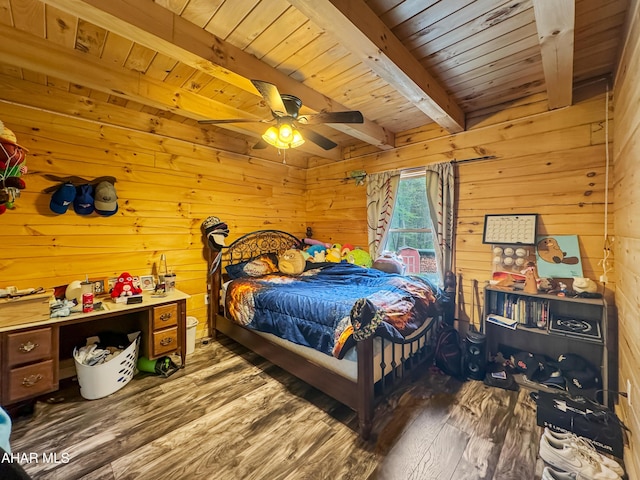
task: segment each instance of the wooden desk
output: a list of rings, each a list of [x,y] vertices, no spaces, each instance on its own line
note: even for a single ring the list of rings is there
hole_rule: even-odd
[[[59,379],[75,374],[75,367],[61,377],[61,364],[73,364],[72,355],[73,347],[84,342],[86,338],[108,330],[120,333],[142,332],[140,355],[152,359],[179,352],[184,367],[186,360],[186,301],[190,296],[177,290],[163,297],[157,297],[148,292],[143,293],[143,303],[128,305],[114,302],[108,297],[99,297],[96,301],[102,301],[103,309],[87,313],[73,313],[67,317],[49,318],[49,294],[10,300],[0,300],[0,404],[4,406],[31,399],[58,389]]]

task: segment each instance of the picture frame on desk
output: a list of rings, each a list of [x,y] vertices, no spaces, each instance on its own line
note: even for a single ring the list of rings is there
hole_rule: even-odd
[[[101,296],[105,295],[109,293],[108,286],[108,278],[102,278],[98,279],[88,279],[93,285],[93,292],[95,296]]]
[[[116,284],[118,280],[118,278],[116,277],[111,277],[107,279],[107,284],[106,293],[110,293],[112,291]]]
[[[144,276],[140,276],[140,286],[143,291],[150,291],[154,290],[155,287],[154,282],[154,277],[151,275],[142,275]]]

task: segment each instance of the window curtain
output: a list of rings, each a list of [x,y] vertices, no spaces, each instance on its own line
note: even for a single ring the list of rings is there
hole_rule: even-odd
[[[397,171],[389,171],[375,174],[367,174],[367,213],[369,253],[374,261],[382,252],[390,226],[401,174]]]
[[[438,270],[440,277],[441,284],[444,284],[444,276],[445,272],[453,270],[453,249],[455,220],[454,219],[455,182],[454,167],[451,162],[426,165],[426,185],[427,195],[434,236],[434,245]]]

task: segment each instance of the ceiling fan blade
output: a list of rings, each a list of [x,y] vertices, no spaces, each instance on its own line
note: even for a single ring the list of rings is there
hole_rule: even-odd
[[[311,130],[303,129],[302,137],[316,144],[325,150],[329,150],[337,146],[337,144],[325,137]]]
[[[315,114],[305,115],[299,116],[297,119],[298,122],[308,125],[313,125],[331,123],[364,123],[364,117],[360,111],[343,111],[341,112],[323,112]]]
[[[237,119],[207,119],[198,121],[199,124],[221,124],[242,123],[268,123],[273,120],[261,120],[243,119],[239,118]]]
[[[268,146],[267,142],[262,139],[261,139],[251,148],[254,149],[264,149],[268,147]]]
[[[287,110],[280,94],[276,86],[268,82],[257,80],[251,80],[251,81],[263,98],[273,113],[277,116],[283,116],[288,115]]]

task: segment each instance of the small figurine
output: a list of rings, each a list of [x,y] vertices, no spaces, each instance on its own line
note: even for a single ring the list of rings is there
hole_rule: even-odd
[[[567,292],[567,286],[565,283],[561,282],[559,282],[559,291],[556,295],[562,297],[566,296]]]

